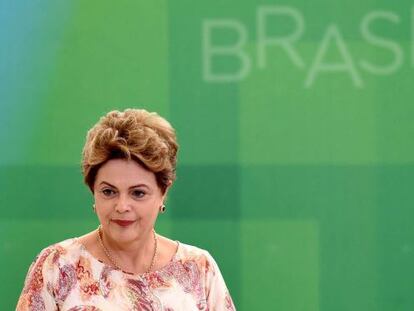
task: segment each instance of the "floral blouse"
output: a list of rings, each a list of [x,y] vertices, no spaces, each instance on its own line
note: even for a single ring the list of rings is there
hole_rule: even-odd
[[[107,265],[92,256],[77,239],[72,238],[45,248],[31,265],[25,281],[25,285],[18,302],[16,310],[21,311],[31,310],[35,311],[48,310],[83,311],[142,310],[148,311],[201,310],[235,310],[235,308],[217,264],[207,251],[178,242],[178,249],[175,255],[169,263],[159,270],[139,275],[127,273]]]

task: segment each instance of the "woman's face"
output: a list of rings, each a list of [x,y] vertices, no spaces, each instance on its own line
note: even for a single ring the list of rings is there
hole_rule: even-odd
[[[160,207],[163,203],[165,197],[158,186],[153,172],[147,170],[133,160],[117,159],[112,159],[107,162],[99,169],[95,179],[94,190],[94,195],[96,208],[96,212],[104,232],[110,240],[120,243],[129,243],[149,233],[154,226]]]

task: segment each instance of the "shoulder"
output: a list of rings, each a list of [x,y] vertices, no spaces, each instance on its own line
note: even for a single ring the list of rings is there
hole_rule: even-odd
[[[73,258],[79,256],[81,248],[74,238],[53,244],[41,250],[32,263],[27,274],[22,292],[18,302],[18,310],[40,309],[39,305],[43,306],[41,310],[50,310],[54,309],[58,300],[65,297],[61,288],[66,289],[71,288],[75,281],[75,271],[72,265],[65,264]]]
[[[220,270],[215,260],[209,251],[195,246],[182,243],[180,243],[179,252],[184,265],[186,265],[186,261],[192,260],[196,262],[203,275],[206,299],[206,302],[209,310],[235,310],[235,308],[228,290]],[[185,270],[191,271],[191,265],[188,265]]]
[[[183,243],[180,242],[179,247],[177,254],[178,259],[182,261],[196,261],[199,266],[203,266],[205,268],[205,272],[212,272],[214,275],[218,271],[218,267],[216,262],[212,255],[211,255],[209,251],[199,247]]]
[[[74,252],[79,252],[81,249],[81,245],[77,240],[77,238],[70,238],[50,245],[42,250],[39,255],[46,254],[64,255],[71,254]]]
[[[179,242],[178,254],[177,255],[181,258],[192,258],[190,259],[204,258],[211,257],[211,256],[207,250],[192,245]]]
[[[56,279],[63,261],[68,257],[73,255],[75,249],[78,248],[75,239],[69,239],[67,240],[53,244],[41,250],[35,258],[29,268],[26,278],[24,292],[39,292],[43,286],[44,287],[47,282],[52,281]]]
[[[62,270],[67,270],[69,267],[74,266],[73,263],[78,261],[82,251],[82,246],[77,242],[75,238],[71,238],[51,245],[41,250],[32,263],[29,268],[25,283],[36,284],[36,287],[43,286],[44,281],[54,281],[60,277]]]
[[[73,259],[74,257],[78,257],[81,252],[81,246],[76,240],[76,238],[71,238],[48,246],[40,251],[33,262],[31,266],[33,269],[42,267],[46,265],[49,266],[57,264],[63,260],[68,259]]]

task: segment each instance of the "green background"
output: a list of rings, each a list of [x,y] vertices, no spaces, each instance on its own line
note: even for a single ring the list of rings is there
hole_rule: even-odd
[[[52,243],[93,230],[98,225],[91,208],[92,198],[83,184],[80,169],[80,155],[87,130],[107,111],[132,107],[156,111],[169,120],[177,130],[180,146],[178,177],[168,201],[168,211],[158,221],[157,230],[162,234],[209,250],[218,262],[238,310],[337,311],[404,311],[414,309],[414,190],[413,103],[414,51],[414,4],[410,1],[367,1],[289,0],[282,3],[271,1],[103,1],[0,1],[0,268],[0,310],[14,310],[29,265],[39,251]],[[285,38],[299,32],[289,49],[280,44],[265,47],[266,62],[260,66],[260,13],[264,10],[280,12],[266,19],[266,37]],[[239,43],[237,52],[218,52],[209,58],[214,76],[233,75],[249,61],[250,66],[242,77],[228,81],[205,79],[206,43],[229,50]],[[206,23],[231,22],[205,33]]]

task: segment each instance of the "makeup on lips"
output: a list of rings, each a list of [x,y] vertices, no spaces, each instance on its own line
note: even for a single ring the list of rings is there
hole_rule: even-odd
[[[126,227],[132,224],[133,223],[135,222],[131,220],[123,220],[117,219],[113,219],[112,222],[113,222],[119,225],[119,226]]]

